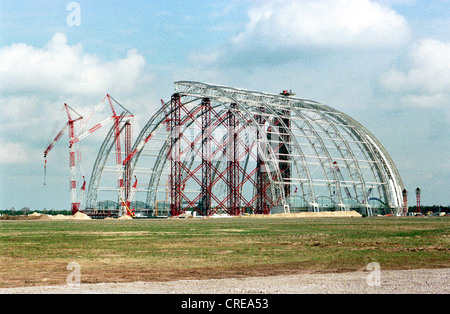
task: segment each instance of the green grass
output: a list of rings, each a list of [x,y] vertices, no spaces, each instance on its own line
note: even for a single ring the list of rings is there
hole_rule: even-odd
[[[378,262],[382,269],[403,269],[449,267],[450,235],[450,217],[430,217],[384,218],[263,218],[142,220],[66,221],[0,221],[0,287],[52,284],[64,284],[69,272],[66,268],[69,262],[80,263],[83,283],[164,280],[204,278],[217,278],[246,275],[267,275],[302,271],[315,272],[350,271],[365,269],[369,262]]]

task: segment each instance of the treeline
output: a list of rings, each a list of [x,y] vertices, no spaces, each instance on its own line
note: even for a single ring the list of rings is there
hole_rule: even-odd
[[[66,215],[70,215],[72,214],[70,210],[57,210],[53,209],[49,210],[45,209],[41,210],[32,210],[28,207],[24,207],[21,209],[15,209],[13,206],[12,208],[3,210],[0,210],[0,215],[7,215],[11,216],[28,215],[37,212],[42,214],[53,215],[61,214]]]
[[[420,206],[420,210],[424,213],[431,212],[437,213],[438,212],[443,212],[450,213],[450,206],[433,205],[431,206]],[[408,209],[409,212],[416,212],[417,210],[417,206],[409,206]]]
[[[0,215],[8,215],[13,216],[24,215],[28,215],[37,212],[42,214],[53,215],[61,214],[64,215],[72,215],[71,210],[57,210],[53,209],[49,210],[45,209],[41,210],[32,210],[28,207],[24,207],[20,209],[16,209],[13,207],[9,209],[0,210]],[[420,206],[422,213],[434,212],[433,213],[443,212],[450,213],[450,206],[433,205],[431,206]],[[409,213],[417,211],[417,206],[409,206],[408,209]]]

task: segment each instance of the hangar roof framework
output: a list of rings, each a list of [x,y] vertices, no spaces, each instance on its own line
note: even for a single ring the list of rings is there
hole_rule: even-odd
[[[226,207],[224,200],[214,194],[227,195],[225,175],[230,141],[225,117],[232,116],[241,130],[237,137],[240,144],[240,178],[240,190],[252,190],[253,196],[257,191],[257,163],[258,157],[265,166],[271,205],[292,204],[292,199],[299,198],[312,210],[324,210],[318,199],[325,198],[338,209],[347,209],[351,206],[369,206],[370,200],[376,200],[398,214],[402,209],[402,194],[403,184],[399,173],[393,161],[384,147],[364,126],[343,112],[317,102],[299,98],[191,81],[177,81],[175,85],[175,95],[179,95],[183,109],[179,135],[190,134],[190,138],[181,143],[186,153],[182,156],[184,183],[193,195],[184,199],[196,206],[202,198],[200,170],[202,161],[199,153],[205,144],[204,133],[206,128],[201,126],[205,113],[203,100],[209,99],[211,115],[208,128],[214,159],[212,179],[216,184],[212,203]],[[132,151],[138,151],[131,161],[132,174],[139,176],[141,163],[145,163],[144,168],[151,168],[144,190],[146,204],[154,205],[161,197],[157,194],[166,193],[164,189],[165,175],[170,177],[171,149],[174,144],[173,137],[171,118],[175,109],[170,101],[165,103],[148,121],[135,140]],[[86,208],[94,208],[97,200],[101,179],[109,154],[113,148],[115,132],[111,129],[101,147],[95,163],[88,188]],[[291,174],[283,180],[282,163],[289,164]],[[247,206],[257,201],[252,195],[247,197],[241,192]],[[144,162],[146,154],[153,156],[150,162]],[[286,151],[279,151],[283,145]]]

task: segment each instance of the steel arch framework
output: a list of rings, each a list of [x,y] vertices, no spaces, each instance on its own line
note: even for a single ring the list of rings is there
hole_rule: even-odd
[[[357,207],[370,215],[372,206],[381,207],[395,214],[401,214],[403,183],[394,163],[380,142],[362,125],[344,113],[325,105],[309,100],[190,81],[175,82],[175,92],[170,101],[164,104],[149,120],[136,139],[131,150],[137,152],[130,161],[132,175],[139,177],[143,168],[147,169],[146,187],[141,190],[145,196],[145,203],[155,208],[162,199],[170,199],[172,215],[177,215],[193,209],[203,216],[224,212],[234,215],[247,211],[255,213],[268,213],[276,208],[295,210],[346,210]],[[111,131],[101,149],[92,173],[86,207],[94,206],[107,153],[111,148],[113,136]]]

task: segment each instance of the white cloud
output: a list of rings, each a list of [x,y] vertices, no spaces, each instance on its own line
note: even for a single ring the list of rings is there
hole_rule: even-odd
[[[256,2],[248,11],[248,22],[236,36],[231,37],[227,45],[216,49],[197,51],[191,53],[189,60],[196,68],[201,67],[210,74],[215,68],[220,76],[232,69],[238,69],[247,71],[259,68],[291,64],[298,61],[302,61],[301,71],[304,72],[309,67],[319,71],[324,68],[329,74],[337,69],[325,68],[325,63],[330,62],[337,67],[346,62],[351,68],[355,59],[365,58],[369,55],[379,58],[405,47],[411,42],[412,32],[405,18],[389,7],[370,0],[261,0]],[[385,61],[372,59],[369,64],[376,64]],[[359,69],[358,73],[364,72]]]
[[[128,51],[125,57],[108,60],[104,60],[96,55],[84,51],[81,44],[69,45],[65,34],[56,33],[42,49],[22,42],[0,48],[0,106],[2,113],[0,120],[0,164],[19,164],[41,162],[43,152],[51,135],[52,129],[60,116],[63,104],[67,103],[85,117],[89,116],[96,106],[108,92],[136,115],[140,114],[132,109],[148,110],[149,86],[153,79],[149,72],[144,57],[134,49]],[[111,114],[108,105],[90,121],[97,124]]]
[[[396,47],[404,44],[410,37],[410,29],[405,19],[390,8],[368,0],[288,0],[284,1],[262,1],[262,5],[253,7],[248,14],[250,20],[247,24],[245,30],[233,39],[233,43],[238,46],[255,45],[259,47],[263,46],[274,49],[282,47],[334,47],[338,48],[357,47],[369,48],[384,47]]]
[[[81,44],[72,46],[68,45],[66,35],[57,32],[44,48],[38,48],[22,43],[14,44],[0,49],[0,92],[5,93],[37,93],[41,92],[65,94],[74,94],[83,95],[104,93],[112,90],[118,93],[130,93],[136,90],[136,86],[144,86],[141,84],[150,78],[145,73],[146,63],[144,57],[135,50],[130,50],[125,58],[105,62],[95,55],[84,52]]]
[[[26,125],[41,129],[44,124],[56,119],[55,115],[65,102],[73,106],[83,114],[90,113],[107,92],[120,101],[126,106],[140,104],[144,101],[148,102],[149,86],[154,79],[148,70],[145,58],[135,49],[129,50],[124,58],[116,58],[112,60],[103,60],[96,55],[84,51],[82,44],[68,45],[66,34],[56,33],[42,49],[23,43],[18,43],[0,48],[0,105],[2,109],[0,132],[18,132]]]
[[[26,144],[22,143],[18,143],[6,142],[0,139],[0,164],[24,164],[29,161],[30,153],[30,149],[28,149]]]
[[[400,102],[404,105],[435,107],[441,107],[450,105],[450,43],[446,43],[432,39],[422,39],[415,44],[403,62],[403,70],[393,68],[386,72],[381,78],[381,84],[387,91],[398,94],[400,98]]]

